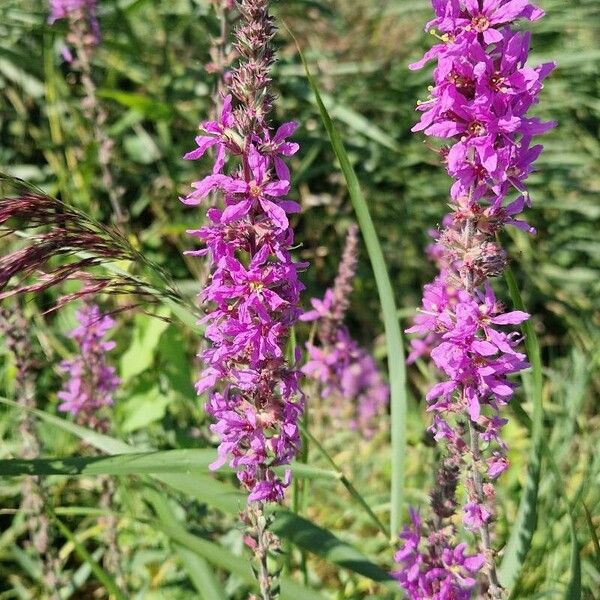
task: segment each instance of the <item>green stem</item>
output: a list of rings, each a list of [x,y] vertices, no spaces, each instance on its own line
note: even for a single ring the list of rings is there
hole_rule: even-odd
[[[332,468],[338,475],[341,482],[351,495],[362,507],[380,531],[389,538],[389,531],[377,516],[366,501],[343,472],[343,471],[323,446],[303,425],[301,428],[304,435],[308,437],[311,442],[322,455]]]

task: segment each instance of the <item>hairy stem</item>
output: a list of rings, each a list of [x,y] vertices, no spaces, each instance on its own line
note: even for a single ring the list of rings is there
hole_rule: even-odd
[[[118,224],[125,224],[126,218],[120,203],[122,192],[115,182],[111,168],[113,142],[106,133],[104,126],[108,116],[106,110],[98,100],[96,84],[93,80],[91,64],[91,45],[85,41],[90,37],[84,19],[77,19],[74,23],[74,35],[68,38],[73,43],[77,53],[77,65],[80,69],[81,81],[85,95],[82,105],[84,112],[92,125],[93,137],[97,147],[98,155],[98,163],[100,167],[103,187],[109,198],[112,207],[114,220]]]
[[[113,479],[109,476],[105,476],[101,477],[102,493],[100,501],[100,506],[108,511],[107,517],[103,517],[104,529],[104,536],[107,549],[103,558],[104,566],[108,572],[114,574],[117,586],[123,591],[126,589],[125,578],[121,565],[121,554],[118,546],[117,535],[117,518],[112,511],[115,501],[115,487]]]
[[[495,600],[499,600],[503,597],[502,588],[499,582],[496,570],[495,559],[495,554],[492,545],[489,524],[484,522],[481,527],[480,532],[483,549],[486,557],[486,563],[488,571],[489,584],[488,593],[489,597]],[[473,463],[471,469],[471,477],[477,501],[481,505],[484,501],[483,479],[478,466],[481,459],[481,454],[479,446],[479,437],[470,418],[467,419],[470,442],[470,448],[473,459]]]
[[[259,600],[277,600],[279,596],[279,585],[278,574],[270,573],[268,561],[270,555],[280,551],[280,544],[278,538],[268,529],[272,519],[265,514],[265,503],[259,502],[250,505],[247,510],[246,517],[249,533],[252,539],[252,547],[255,557],[255,571],[260,593]]]
[[[480,529],[481,542],[486,559],[487,572],[489,580],[488,595],[492,600],[500,600],[503,596],[496,570],[495,555],[491,541],[490,527],[488,523],[483,522]],[[479,467],[481,459],[481,452],[479,446],[479,436],[470,417],[467,417],[470,450],[472,455],[471,480],[477,503],[481,505],[486,501],[483,486],[483,479]],[[467,254],[470,249],[475,228],[475,224],[472,219],[467,219],[464,226],[463,233],[464,248]],[[464,283],[467,292],[472,295],[474,291],[474,278],[471,269],[466,269]]]

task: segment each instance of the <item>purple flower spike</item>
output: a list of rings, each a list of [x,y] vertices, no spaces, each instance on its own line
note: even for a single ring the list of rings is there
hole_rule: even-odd
[[[76,314],[80,325],[70,333],[69,337],[79,345],[79,353],[74,359],[63,361],[59,369],[70,377],[63,388],[57,395],[62,402],[59,406],[60,411],[69,412],[81,422],[91,426],[101,425],[97,415],[100,408],[113,405],[113,396],[120,383],[114,368],[106,363],[106,353],[115,348],[115,343],[104,339],[115,323],[111,317],[102,314],[96,305],[87,305]]]
[[[439,155],[453,182],[450,190],[452,213],[444,218],[442,230],[434,232],[434,242],[427,251],[440,270],[434,282],[425,286],[422,307],[408,331],[419,335],[412,343],[409,363],[428,355],[442,377],[425,396],[433,419],[429,430],[438,442],[443,441],[448,454],[464,471],[467,500],[463,510],[463,524],[480,535],[482,555],[493,557],[490,531],[494,516],[495,480],[508,468],[507,449],[500,432],[507,421],[499,416],[503,408],[512,398],[516,387],[515,376],[528,366],[527,357],[518,350],[523,338],[513,329],[530,317],[524,311],[506,311],[496,297],[489,280],[503,273],[508,258],[497,242],[497,235],[505,225],[533,234],[536,230],[518,216],[532,203],[525,183],[542,148],[531,140],[556,125],[527,116],[530,108],[536,104],[545,80],[554,68],[553,62],[531,67],[527,63],[531,35],[513,30],[516,20],[538,20],[544,12],[526,0],[432,0],[436,18],[428,24],[440,41],[410,68],[422,68],[427,61],[435,60],[434,83],[429,98],[416,106],[421,118],[413,128],[439,140]],[[485,566],[488,596],[495,600],[504,597],[492,559]],[[437,566],[428,572],[428,580],[439,581],[436,590],[443,590]],[[446,598],[463,596],[439,596],[424,592],[411,598]],[[444,551],[445,562],[449,565],[455,553]],[[475,583],[466,575],[467,589],[474,589]],[[411,580],[407,575],[402,581],[405,589]],[[440,533],[443,529],[441,519],[436,523]]]
[[[481,554],[466,554],[466,544],[455,544],[454,540],[445,533],[432,532],[428,535],[418,513],[411,508],[411,524],[406,527],[400,535],[402,545],[393,558],[401,567],[392,574],[412,600],[467,600],[471,598],[477,582],[477,575],[485,563],[485,557]]]
[[[353,225],[349,228],[343,254],[333,288],[326,291],[323,299],[313,298],[311,302],[313,309],[304,313],[299,319],[307,322],[314,321],[317,327],[318,344],[307,343],[308,360],[301,370],[306,376],[320,385],[322,397],[330,401],[328,412],[345,426],[359,430],[364,437],[371,437],[380,424],[389,402],[389,388],[378,369],[374,359],[352,338],[343,321],[350,304],[350,296],[358,258],[358,227]],[[344,419],[349,413],[352,417]]]
[[[190,233],[205,246],[188,254],[205,257],[210,266],[210,278],[202,293],[208,312],[203,320],[208,347],[199,354],[205,366],[197,385],[198,394],[208,392],[207,412],[216,420],[210,429],[219,439],[218,458],[210,467],[216,469],[227,463],[237,471],[238,479],[248,491],[249,503],[280,502],[290,482],[290,471],[281,477],[272,468],[291,463],[300,448],[299,419],[303,411],[304,399],[299,387],[300,373],[285,351],[291,328],[299,318],[299,295],[303,288],[297,273],[305,266],[292,260],[294,238],[288,215],[300,211],[300,205],[286,198],[290,188],[290,172],[283,160],[298,151],[298,145],[288,140],[297,127],[297,123],[285,123],[275,130],[268,123],[272,100],[268,88],[268,73],[272,58],[270,44],[274,31],[266,0],[242,0],[237,5],[241,16],[235,43],[241,61],[228,78],[229,92],[224,96],[221,113],[217,121],[204,122],[196,142],[197,148],[184,156],[189,160],[199,159],[212,149],[214,162],[210,174],[193,184],[193,191],[181,201],[191,206],[207,202],[217,204],[207,210],[208,224]]]

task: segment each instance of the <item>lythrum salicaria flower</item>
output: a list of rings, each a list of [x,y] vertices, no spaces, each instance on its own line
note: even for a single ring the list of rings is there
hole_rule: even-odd
[[[97,13],[97,0],[50,0],[49,5],[50,9],[49,22],[52,23],[62,19],[68,19],[72,21],[83,20],[87,22],[90,27],[90,31],[96,42],[100,40],[100,34]]]
[[[327,290],[323,299],[313,298],[311,302],[313,308],[302,315],[301,320],[315,323],[317,341],[307,343],[307,360],[302,370],[307,377],[319,383],[323,399],[328,402],[327,413],[345,425],[358,430],[367,438],[372,435],[387,407],[389,400],[389,387],[382,376],[373,357],[353,339],[343,322],[350,303],[350,296],[358,258],[358,228],[354,225],[349,228],[342,258],[333,288]]]
[[[449,600],[469,600],[477,583],[477,575],[486,560],[482,554],[469,554],[465,543],[456,543],[443,532],[432,532],[428,534],[418,513],[411,509],[411,523],[401,532],[402,548],[396,552],[394,559],[402,568],[393,574],[412,599]]]
[[[106,340],[105,337],[114,326],[115,322],[111,317],[104,315],[96,305],[86,305],[76,314],[80,325],[69,333],[69,337],[77,343],[79,352],[74,358],[61,363],[60,370],[68,376],[65,386],[58,394],[60,401],[59,410],[72,413],[80,423],[99,428],[102,422],[98,413],[101,408],[112,405],[115,392],[120,382],[115,370],[107,361],[107,353],[115,347],[115,342]]]
[[[420,68],[430,60],[436,60],[430,97],[417,105],[422,117],[414,129],[439,140],[439,155],[453,182],[451,189],[452,211],[444,220],[442,232],[437,232],[429,253],[441,272],[425,289],[422,309],[409,331],[421,337],[413,342],[411,361],[428,354],[444,378],[426,394],[433,417],[431,431],[437,441],[445,440],[447,452],[465,473],[466,502],[461,513],[464,526],[479,533],[483,572],[487,579],[487,592],[490,598],[501,598],[502,592],[496,575],[490,529],[494,514],[494,482],[507,467],[506,446],[499,433],[507,420],[500,416],[502,408],[513,398],[515,384],[512,377],[528,366],[526,356],[519,351],[520,337],[514,328],[530,316],[523,311],[507,311],[495,295],[489,280],[503,272],[507,258],[495,236],[506,224],[534,234],[534,228],[517,217],[531,203],[526,181],[543,147],[533,144],[533,138],[555,125],[527,115],[554,66],[552,62],[534,67],[527,65],[530,34],[514,30],[516,20],[535,21],[543,16],[543,11],[526,0],[445,0],[432,2],[437,17],[427,25],[440,41],[410,68]],[[421,566],[404,564],[400,581],[412,598],[443,598],[441,587],[415,592],[407,568],[431,578],[431,567],[421,560]],[[466,597],[470,597],[475,585],[468,585]]]
[[[269,71],[273,58],[270,42],[275,32],[267,0],[243,0],[236,5],[242,18],[235,34],[239,63],[231,74],[218,119],[202,123],[196,142],[197,148],[186,155],[189,160],[199,159],[211,148],[214,159],[211,173],[193,185],[194,190],[182,201],[189,205],[205,204],[210,196],[213,206],[207,210],[208,224],[191,234],[203,243],[203,248],[189,254],[206,256],[211,268],[210,281],[201,294],[208,310],[205,319],[208,347],[199,355],[206,366],[197,385],[198,394],[208,392],[207,412],[216,419],[211,429],[219,438],[218,460],[211,467],[215,469],[226,463],[237,470],[239,480],[249,492],[249,501],[281,501],[291,476],[290,470],[278,476],[273,467],[290,464],[300,447],[298,420],[303,410],[303,397],[299,389],[299,371],[285,353],[290,330],[299,317],[299,295],[303,287],[298,278],[299,265],[291,257],[294,239],[288,215],[300,211],[298,204],[286,198],[290,188],[290,172],[284,160],[298,151],[298,145],[288,140],[298,125],[287,122],[274,131],[269,122],[272,100],[269,90]]]

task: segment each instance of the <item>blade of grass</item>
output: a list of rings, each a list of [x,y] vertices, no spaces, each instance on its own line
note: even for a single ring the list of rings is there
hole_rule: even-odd
[[[141,453],[129,453],[116,455],[108,457],[75,457],[26,460],[22,459],[8,459],[0,460],[0,476],[41,475],[87,476],[100,475],[136,475],[160,473],[195,473],[208,474],[208,466],[214,459],[214,451],[210,449],[191,449]]]
[[[50,512],[51,517],[61,532],[73,545],[76,552],[82,560],[89,564],[92,571],[98,580],[112,596],[118,600],[127,600],[123,593],[119,589],[113,579],[98,563],[85,548],[83,545],[78,542],[75,536],[67,526],[54,514]]]
[[[361,494],[357,490],[352,483],[345,475],[341,469],[322,445],[303,424],[301,428],[304,434],[324,457],[330,465],[341,482],[351,495],[360,505],[365,511],[380,531],[388,538],[390,533],[385,526],[377,516]]]
[[[581,581],[581,564],[579,543],[577,537],[576,525],[571,511],[569,511],[569,524],[571,543],[570,574],[571,573],[570,581],[564,596],[565,600],[581,600],[582,596]]]
[[[272,531],[279,536],[291,540],[295,545],[339,566],[352,571],[377,582],[384,583],[392,579],[390,574],[371,561],[351,545],[346,543],[328,530],[320,527],[310,521],[284,509],[275,511],[275,519],[271,527]]]
[[[304,56],[298,46],[298,52],[303,63],[308,81],[314,93],[322,120],[346,181],[350,198],[356,214],[372,267],[380,299],[386,336],[388,369],[390,381],[391,401],[391,429],[392,451],[390,535],[395,536],[400,531],[403,503],[405,471],[407,403],[405,361],[402,337],[394,293],[387,269],[385,259],[368,206],[363,194],[355,171],[351,163],[341,138],[322,99],[317,82],[311,74]]]
[[[176,545],[184,547],[190,552],[223,569],[237,576],[246,584],[256,589],[257,583],[247,557],[237,556],[213,542],[208,541],[188,532],[176,519],[173,511],[163,496],[154,490],[146,490],[145,495],[157,514],[159,521],[152,522],[153,526],[167,535]],[[322,596],[306,587],[296,583],[284,577],[280,580],[282,584],[281,600],[324,600]]]
[[[596,567],[600,570],[600,544],[593,521],[592,520],[592,516],[585,502],[581,502],[584,512],[587,524],[592,540],[596,562]]]
[[[190,579],[196,588],[200,596],[201,600],[227,600],[226,594],[207,561],[203,558],[184,547],[178,544],[174,544],[174,547],[181,560]]]
[[[517,516],[511,530],[498,573],[501,584],[507,589],[512,589],[519,576],[526,556],[531,546],[532,539],[537,525],[537,501],[541,470],[543,437],[542,370],[539,342],[532,324],[528,319],[522,326],[528,358],[531,364],[531,374],[524,375],[525,388],[531,400],[533,408],[531,419],[531,447],[529,455],[527,478],[521,493]],[[525,307],[512,271],[508,268],[505,273],[505,277],[513,304],[516,309],[525,311]]]
[[[555,461],[551,451],[546,444],[543,444],[544,450],[553,475],[556,481],[560,496],[564,502],[569,520],[569,527],[571,542],[570,567],[570,580],[564,596],[564,600],[581,600],[581,568],[580,547],[577,536],[577,529],[575,509],[568,497],[566,491],[567,489],[562,478],[560,471]]]

